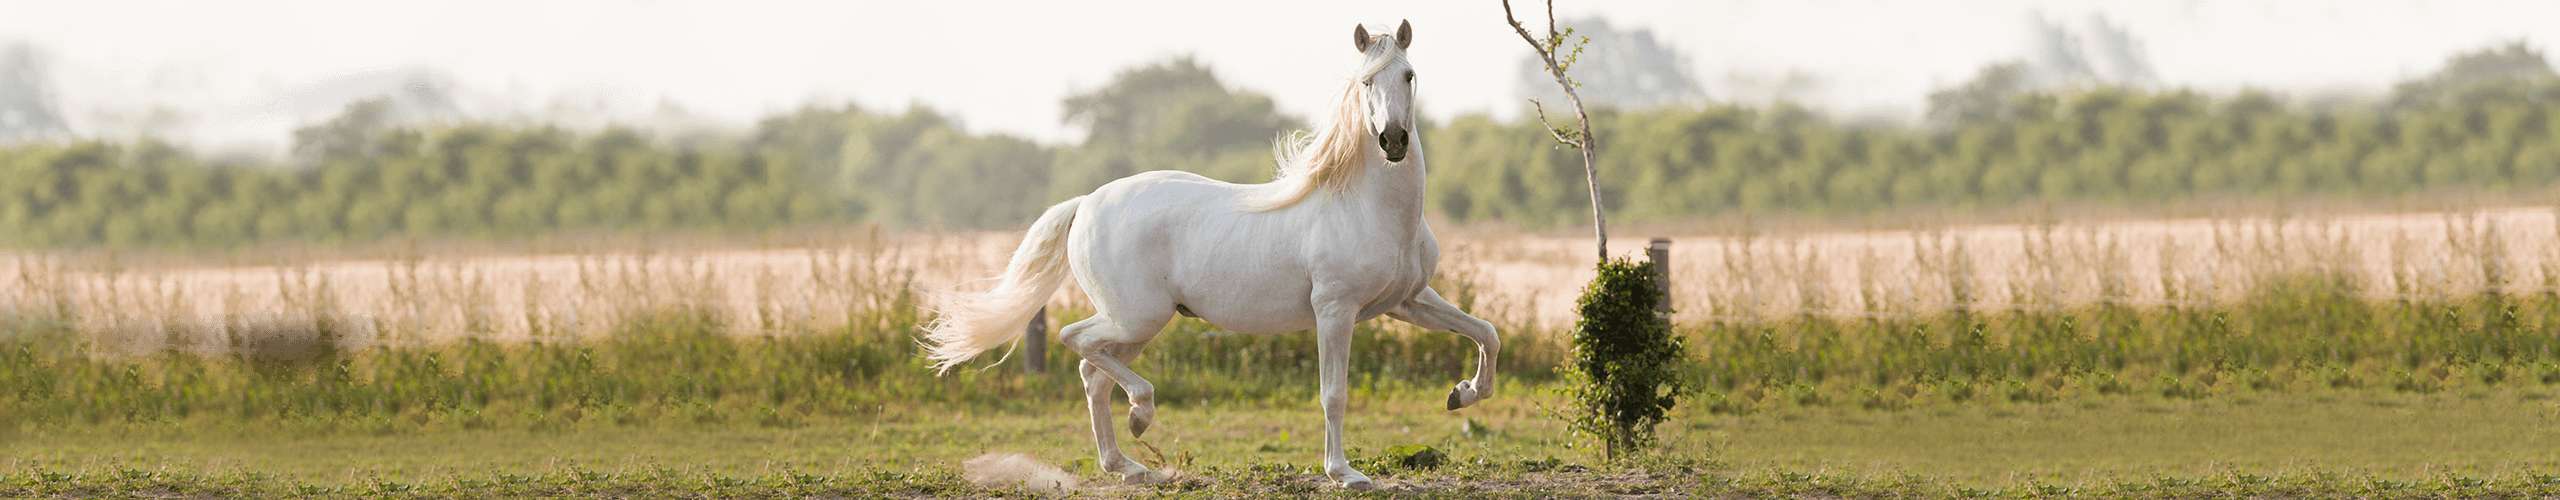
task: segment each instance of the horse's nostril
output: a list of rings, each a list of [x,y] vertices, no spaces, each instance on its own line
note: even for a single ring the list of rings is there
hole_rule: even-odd
[[[1389,161],[1402,161],[1409,146],[1410,140],[1410,133],[1402,127],[1396,126],[1390,126],[1378,133],[1377,137],[1380,148]]]
[[[1379,134],[1379,140],[1382,145],[1397,146],[1402,146],[1408,143],[1410,135],[1399,130],[1390,130],[1390,131]]]

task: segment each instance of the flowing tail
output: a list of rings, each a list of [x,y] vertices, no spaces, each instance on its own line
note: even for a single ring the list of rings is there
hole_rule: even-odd
[[[938,375],[997,346],[1019,338],[1030,318],[1054,293],[1068,274],[1069,268],[1066,252],[1066,237],[1076,215],[1081,196],[1051,206],[1033,223],[993,289],[977,293],[950,293],[936,297],[931,307],[936,317],[926,329],[924,343]]]

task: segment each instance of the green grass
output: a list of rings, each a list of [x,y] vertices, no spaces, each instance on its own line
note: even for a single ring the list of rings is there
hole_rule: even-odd
[[[2088,306],[1979,312],[1962,309],[1913,317],[1888,316],[1857,318],[1801,315],[1762,321],[1723,321],[1690,326],[1691,344],[1707,361],[1690,365],[1692,379],[1719,410],[1745,413],[1780,403],[1856,405],[1890,409],[1941,401],[1997,400],[2051,402],[2088,394],[2150,393],[2180,399],[2326,388],[2360,388],[2421,394],[2509,385],[2532,387],[2560,382],[2560,293],[2495,293],[2374,301],[2358,296],[2356,284],[2335,275],[2308,274],[2269,280],[2238,301],[2142,307],[2107,301]]]
[[[1052,348],[1046,374],[1026,375],[1012,364],[933,377],[915,352],[912,314],[885,316],[884,327],[846,328],[758,338],[729,337],[715,314],[676,310],[629,318],[601,341],[504,344],[469,341],[424,348],[346,348],[335,342],[330,323],[232,333],[230,355],[171,352],[137,358],[92,354],[61,321],[0,320],[0,425],[188,420],[202,415],[245,421],[327,421],[339,425],[402,428],[441,422],[472,428],[558,425],[583,419],[736,421],[778,426],[813,417],[871,415],[887,407],[937,403],[996,409],[1040,408],[1078,401],[1078,395],[1054,388],[1074,386],[1073,354]],[[2560,296],[2490,294],[2374,303],[2342,292],[2338,281],[2307,280],[2268,287],[2238,303],[2146,308],[2116,305],[1875,319],[1798,316],[1763,322],[1683,325],[1692,347],[1685,378],[1697,392],[1689,403],[1729,414],[1798,406],[1847,406],[1887,410],[1987,401],[2051,403],[2128,393],[2197,400],[2331,387],[2417,394],[2541,387],[2560,381]],[[1301,401],[1314,393],[1314,348],[1305,335],[1228,335],[1186,319],[1153,343],[1135,365],[1158,383],[1160,400],[1173,403]],[[1354,383],[1367,390],[1440,389],[1467,373],[1474,350],[1463,338],[1380,323],[1369,323],[1355,346]],[[1553,333],[1510,327],[1503,352],[1506,380],[1550,382],[1565,351]]]
[[[939,378],[926,368],[912,339],[888,332],[831,331],[762,338],[732,338],[708,315],[676,312],[632,319],[603,342],[505,345],[472,341],[427,348],[336,351],[326,331],[294,337],[307,346],[282,349],[293,356],[254,352],[212,357],[173,352],[139,359],[103,358],[82,353],[69,332],[36,328],[0,344],[0,424],[148,422],[305,422],[395,428],[447,425],[469,428],[563,425],[585,419],[737,422],[783,427],[809,417],[872,415],[891,407],[954,403],[992,410],[1046,407],[1083,400],[1080,393],[1059,389],[1077,386],[1073,355],[1054,348],[1046,374],[1024,374],[1015,363],[992,369],[967,368]],[[1160,401],[1272,401],[1312,397],[1315,372],[1311,342],[1306,336],[1246,336],[1206,333],[1202,323],[1185,320],[1153,346],[1143,364],[1160,383]],[[1362,388],[1445,387],[1462,376],[1474,349],[1458,336],[1442,333],[1371,330],[1358,344],[1365,354],[1355,366]],[[1559,347],[1533,338],[1510,342],[1504,354],[1516,380],[1546,380]]]
[[[1977,404],[1912,411],[1805,408],[1737,415],[1684,411],[1664,428],[1662,449],[1624,464],[1606,465],[1540,409],[1561,401],[1550,387],[1513,386],[1483,406],[1454,413],[1438,410],[1439,395],[1417,390],[1356,394],[1348,429],[1354,457],[1401,492],[1460,494],[1505,483],[1530,489],[1499,492],[1601,493],[1613,488],[1689,493],[1784,494],[1824,492],[1941,495],[1973,490],[2033,494],[2049,490],[2156,494],[2254,488],[2267,492],[2361,494],[2379,486],[2411,494],[2466,493],[2560,494],[2560,409],[2546,389],[2465,396],[2329,391],[2193,402],[2141,396],[2095,398],[2070,404]],[[131,424],[45,429],[8,438],[14,456],[0,463],[0,495],[105,492],[126,488],[222,493],[232,483],[244,492],[447,493],[784,495],[985,494],[957,479],[959,462],[985,452],[1022,452],[1063,467],[1106,491],[1225,494],[1326,492],[1317,469],[1323,420],[1311,400],[1277,404],[1166,404],[1148,440],[1161,455],[1129,443],[1139,460],[1188,472],[1189,479],[1166,486],[1122,487],[1095,475],[1085,420],[1075,408],[984,410],[928,404],[861,418],[817,418],[792,427],[663,422],[630,425],[598,422],[548,429],[431,429],[386,433],[340,427]],[[1399,470],[1383,465],[1386,447],[1426,444],[1448,453],[1448,465],[1430,470]],[[40,477],[78,475],[61,485]]]
[[[1736,464],[1776,470],[1830,470],[1882,476],[1912,473],[1950,481],[1996,483],[2031,479],[2067,483],[2130,477],[2203,477],[2233,470],[2295,475],[2322,473],[2419,477],[2438,475],[2488,476],[2560,472],[2560,403],[2552,402],[2553,388],[2470,395],[2425,395],[2332,391],[2195,401],[2142,397],[2102,398],[2066,404],[1984,405],[1901,412],[1837,410],[1783,411],[1760,415],[1689,420],[1687,429],[1710,434],[1720,458]]]

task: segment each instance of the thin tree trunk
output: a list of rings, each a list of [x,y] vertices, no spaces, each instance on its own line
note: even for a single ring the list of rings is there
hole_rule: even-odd
[[[1597,259],[1604,263],[1608,260],[1607,244],[1608,240],[1601,194],[1597,189],[1595,155],[1588,117],[1583,111],[1580,99],[1569,86],[1565,91],[1574,105],[1578,116],[1581,121],[1582,144],[1579,148],[1585,168],[1587,188],[1589,192],[1592,216],[1597,244]]]
[[[1580,152],[1586,175],[1586,185],[1590,198],[1598,262],[1605,263],[1608,258],[1604,205],[1596,180],[1595,144],[1587,113],[1575,87],[1556,57],[1554,51],[1568,43],[1560,39],[1563,35],[1554,27],[1553,0],[1547,2],[1547,34],[1543,43],[1529,32],[1513,13],[1509,0],[1503,0],[1507,20],[1523,40],[1530,45],[1573,106],[1578,124],[1577,136],[1567,137],[1547,119],[1542,106],[1531,100],[1541,123],[1559,143],[1574,147]]]

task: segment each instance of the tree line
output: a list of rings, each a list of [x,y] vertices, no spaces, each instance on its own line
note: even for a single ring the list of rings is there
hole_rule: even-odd
[[[1021,225],[1049,203],[1141,170],[1180,169],[1243,183],[1271,177],[1270,139],[1307,123],[1277,111],[1268,97],[1226,85],[1200,62],[1179,58],[1125,70],[1106,85],[1065,98],[1067,119],[1088,134],[1080,144],[1053,145],[966,130],[951,117],[924,107],[891,112],[850,105],[808,107],[732,131],[669,133],[620,128],[581,130],[522,124],[405,125],[388,120],[381,100],[352,103],[339,117],[297,131],[291,155],[273,159],[226,159],[152,141],[33,142],[0,147],[0,244],[19,247],[222,247],[262,241],[342,242],[397,238],[507,238],[561,231],[751,230],[856,223],[935,228],[1003,228]],[[1926,207],[1997,207],[2046,202],[2148,204],[2204,197],[2351,196],[2435,190],[2539,191],[2560,178],[2560,83],[2538,50],[2510,44],[2455,55],[2439,70],[2373,98],[2320,101],[2252,91],[2216,95],[2192,90],[2094,86],[2036,89],[2015,84],[2015,68],[1989,67],[1972,81],[1933,94],[1927,121],[1877,124],[1839,119],[1792,105],[1675,105],[1634,109],[1596,109],[1604,197],[1614,218],[1664,222],[1723,213],[1855,214]],[[1432,178],[1427,198],[1436,213],[1456,221],[1548,226],[1579,223],[1588,207],[1575,152],[1555,148],[1534,120],[1467,115],[1423,126]]]

